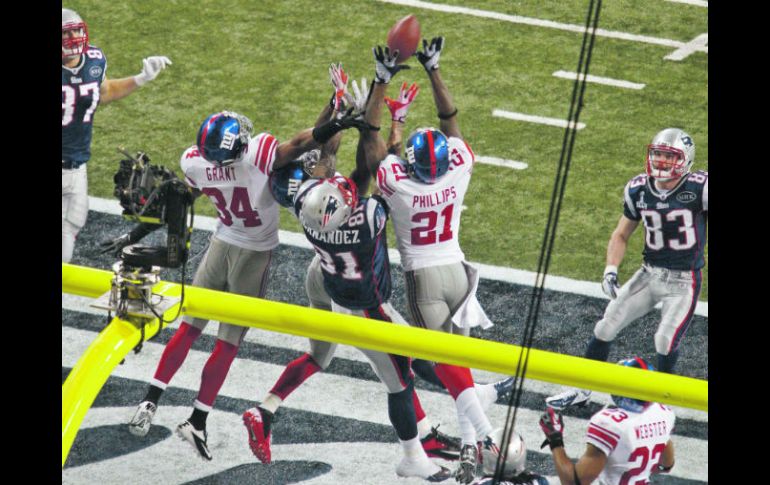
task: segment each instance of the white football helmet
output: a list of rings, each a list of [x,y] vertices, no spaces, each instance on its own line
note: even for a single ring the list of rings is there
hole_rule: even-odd
[[[62,59],[76,57],[80,56],[88,44],[88,32],[86,24],[78,14],[73,10],[62,8]]]
[[[694,162],[695,152],[695,144],[691,137],[681,129],[675,128],[669,128],[661,131],[653,137],[652,141],[647,148],[646,170],[648,175],[662,181],[672,180],[683,176],[688,173]]]
[[[526,467],[526,446],[523,439],[519,433],[512,431],[511,437],[508,447],[504,463],[504,478],[513,477],[525,471]],[[482,443],[481,450],[481,459],[484,476],[490,476],[495,475],[498,458],[502,450],[504,428],[495,428]]]
[[[306,229],[320,233],[335,231],[348,220],[358,202],[357,187],[353,181],[342,176],[324,179],[314,187],[310,188],[306,194],[301,206],[299,218],[301,223]]]

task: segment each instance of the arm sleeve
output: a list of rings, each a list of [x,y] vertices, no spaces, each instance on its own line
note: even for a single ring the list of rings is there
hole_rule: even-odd
[[[637,221],[641,219],[641,215],[637,211],[634,205],[632,198],[632,190],[630,186],[631,182],[626,184],[624,191],[624,195],[623,214],[629,219]]]

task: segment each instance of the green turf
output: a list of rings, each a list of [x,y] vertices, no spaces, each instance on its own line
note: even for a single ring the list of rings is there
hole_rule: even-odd
[[[522,171],[476,165],[462,222],[461,244],[469,260],[529,270],[536,270],[564,133],[564,129],[491,117],[494,108],[566,120],[574,83],[551,76],[557,70],[576,71],[582,34],[395,5],[374,1],[183,1],[152,0],[135,2],[71,1],[66,7],[75,9],[88,22],[92,44],[103,48],[108,58],[108,77],[117,78],[139,73],[143,56],[167,55],[174,64],[147,86],[127,98],[98,108],[89,172],[89,193],[101,197],[112,197],[112,176],[121,157],[115,147],[147,151],[154,162],[178,169],[179,156],[194,140],[199,123],[210,113],[229,108],[251,117],[257,131],[269,131],[283,141],[312,124],[331,94],[327,65],[341,60],[353,79],[373,76],[372,46],[385,41],[387,30],[398,19],[413,12],[421,22],[424,36],[446,35],[446,47],[441,59],[443,76],[458,107],[461,130],[476,154],[525,161],[530,167]],[[673,48],[599,37],[591,62],[591,74],[647,84],[641,92],[589,83],[580,120],[588,125],[577,136],[549,274],[599,281],[603,269],[607,241],[622,212],[622,189],[629,178],[643,171],[644,147],[658,130],[675,125],[691,133],[697,145],[696,168],[708,170],[708,54],[696,53],[679,62],[663,60]],[[603,4],[599,28],[686,42],[707,31],[707,9],[667,2],[616,1]],[[587,0],[537,1],[447,0],[449,4],[582,26],[586,19]],[[394,83],[417,81],[424,89],[409,113],[408,128],[438,124],[427,78],[419,63],[412,59],[412,69],[398,74]],[[643,234],[639,229],[632,238],[620,277],[624,282],[639,266]],[[357,137],[353,131],[343,138],[339,167],[344,174],[352,169]],[[280,228],[298,231],[298,223],[284,211]],[[197,213],[216,215],[209,201],[200,201]],[[701,300],[708,300],[708,277],[705,269]]]

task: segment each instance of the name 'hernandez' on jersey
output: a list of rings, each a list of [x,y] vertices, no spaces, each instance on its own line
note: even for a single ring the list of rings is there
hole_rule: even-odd
[[[278,246],[279,205],[273,197],[269,187],[269,177],[273,170],[273,164],[278,141],[269,133],[262,133],[252,137],[243,156],[235,163],[222,167],[218,167],[204,159],[195,145],[188,148],[182,155],[180,163],[186,180],[189,185],[199,190],[209,198],[218,212],[218,223],[214,234],[218,239],[241,248],[259,251],[271,250]]]
[[[325,233],[319,233],[302,227],[306,236],[320,256],[325,288],[330,297],[339,305],[353,310],[376,308],[389,300],[392,288],[385,227],[388,215],[384,205],[377,200],[377,196],[371,197],[360,197],[348,220],[336,230]],[[303,183],[298,192],[294,202],[294,214],[299,217],[301,207],[308,190],[319,183],[323,183],[323,179],[310,179]]]
[[[74,69],[62,65],[62,160],[74,162],[78,165],[87,162],[90,158],[90,149],[92,134],[93,118],[100,99],[100,89],[106,75],[107,63],[106,58],[101,49],[89,45],[81,56],[81,61]]]
[[[469,185],[475,157],[466,143],[458,137],[448,137],[448,144],[450,161],[448,171],[436,183],[428,185],[414,180],[407,175],[405,162],[395,155],[388,155],[380,164],[377,174],[377,184],[390,209],[390,213],[404,270],[411,271],[430,266],[445,265],[463,261],[465,257],[459,245],[459,235],[461,212],[463,201]]]
[[[698,270],[704,266],[704,253],[708,208],[708,172],[698,171],[682,177],[677,186],[664,194],[654,186],[653,180],[644,173],[629,180],[624,190],[624,214],[627,218],[637,221],[642,220],[646,230],[645,243],[643,253],[645,264],[676,270]]]

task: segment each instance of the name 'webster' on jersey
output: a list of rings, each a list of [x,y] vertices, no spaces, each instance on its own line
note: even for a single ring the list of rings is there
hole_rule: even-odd
[[[105,80],[107,65],[106,57],[101,49],[89,45],[85,51],[81,61],[75,68],[68,68],[62,64],[62,160],[74,162],[79,164],[87,162],[90,158],[90,149],[92,134],[93,120],[100,98],[101,83]]]
[[[269,187],[269,179],[275,158],[275,152],[278,142],[273,136],[267,133],[262,133],[250,139],[246,152],[240,160],[230,165],[219,167],[205,160],[196,146],[192,146],[183,153],[180,163],[188,184],[207,195],[218,211],[218,222],[215,234],[218,239],[242,248],[260,251],[270,250],[278,246],[279,206],[271,194]]]
[[[610,485],[640,483],[647,483],[653,469],[657,465],[670,438],[675,424],[675,415],[670,407],[657,403],[652,403],[640,413],[638,413],[611,406],[593,415],[589,423],[586,438],[587,443],[595,446],[607,456],[607,462],[596,483],[603,485]]]
[[[450,164],[447,173],[430,186],[430,191],[426,191],[426,185],[410,178],[407,174],[405,162],[393,155],[388,155],[380,164],[377,174],[377,184],[384,198],[388,203],[404,270],[410,271],[429,266],[444,265],[464,261],[464,255],[459,244],[459,235],[461,211],[463,201],[469,185],[475,156],[463,139],[448,136],[448,143]]]
[[[387,210],[375,197],[360,197],[347,221],[334,231],[322,233],[303,227],[304,232],[320,257],[324,280],[324,287],[329,295],[338,305],[351,309],[367,309],[377,307],[389,300],[392,288],[385,227],[387,219]],[[295,215],[299,216],[303,201],[310,188],[324,181],[316,179],[312,179],[303,183],[294,202]]]
[[[646,264],[677,270],[698,270],[704,266],[704,250],[706,239],[706,228],[708,209],[708,172],[697,171],[683,177],[676,187],[665,193],[656,188],[652,179],[646,174],[639,175],[630,180],[624,190],[624,215],[630,219],[643,222],[646,232],[643,254]]]

